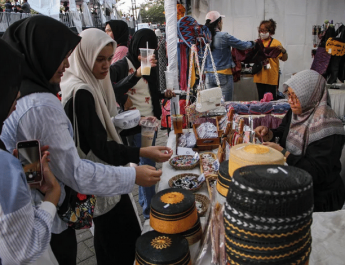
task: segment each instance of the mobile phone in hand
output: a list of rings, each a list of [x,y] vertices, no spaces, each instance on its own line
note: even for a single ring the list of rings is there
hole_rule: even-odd
[[[31,140],[29,141],[22,141],[17,143],[18,157],[23,167],[26,177],[27,182],[31,185],[33,184],[37,184],[41,185],[43,179],[42,172],[41,157],[41,153],[40,144],[38,140]]]

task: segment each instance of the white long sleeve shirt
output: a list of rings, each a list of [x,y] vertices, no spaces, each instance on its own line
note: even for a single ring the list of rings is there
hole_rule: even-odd
[[[73,138],[73,128],[60,102],[57,97],[50,93],[34,93],[19,99],[17,103],[16,109],[5,122],[2,131],[1,138],[7,149],[11,152],[16,148],[16,142],[36,139],[40,141],[41,146],[49,145],[50,159],[50,167],[62,187],[62,192],[64,183],[81,194],[90,194],[102,196],[110,196],[130,193],[135,183],[136,173],[134,167],[115,167],[92,162],[92,161],[80,159]],[[64,222],[56,215],[52,229],[52,233],[60,233],[67,228],[67,223]],[[42,196],[36,190],[31,193],[35,203],[40,203]],[[59,200],[59,206],[63,202],[65,195],[63,192]]]
[[[39,207],[34,207],[31,202],[30,190],[27,184],[25,175],[19,160],[7,152],[0,150],[0,242],[0,258],[3,265],[14,264],[28,264],[37,260],[47,249],[49,245],[51,236],[51,228],[53,223],[53,219],[56,213],[56,206],[49,202],[42,202]]]

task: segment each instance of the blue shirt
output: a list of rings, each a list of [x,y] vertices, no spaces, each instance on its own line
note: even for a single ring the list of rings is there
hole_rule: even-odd
[[[16,109],[5,122],[2,131],[1,138],[7,148],[11,153],[16,147],[16,143],[19,141],[31,140],[35,139],[40,141],[41,146],[49,145],[50,159],[51,159],[50,166],[51,170],[58,180],[61,186],[62,193],[58,205],[61,205],[65,197],[64,190],[64,185],[67,185],[76,191],[83,194],[91,194],[101,196],[109,196],[127,194],[131,192],[135,184],[136,174],[135,168],[131,167],[115,167],[92,162],[92,161],[80,159],[73,138],[73,128],[65,112],[61,103],[56,96],[50,93],[33,93],[18,100]],[[56,215],[52,229],[52,233],[60,233],[67,228],[67,223],[64,222]],[[36,205],[42,201],[42,195],[35,190],[32,190],[32,197]]]
[[[240,50],[245,50],[253,47],[255,42],[249,41],[242,41],[229,34],[225,32],[221,32],[217,31],[213,39],[213,44],[214,50],[213,48],[212,54],[215,64],[217,71],[235,67],[235,65],[232,59],[231,50],[231,46]],[[207,56],[205,70],[210,72],[214,72],[210,56]]]
[[[30,192],[22,166],[18,159],[7,152],[0,150],[0,242],[0,258],[3,264],[26,264],[31,263],[39,258],[47,249],[49,245],[51,236],[51,229],[56,211],[55,205],[50,202],[42,202],[38,208],[32,206]]]

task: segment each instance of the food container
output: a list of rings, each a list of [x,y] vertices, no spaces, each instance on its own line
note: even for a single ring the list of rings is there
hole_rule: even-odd
[[[137,126],[138,126],[141,116],[139,110],[129,110],[119,114],[112,118],[114,125],[119,128],[124,130],[133,128]]]

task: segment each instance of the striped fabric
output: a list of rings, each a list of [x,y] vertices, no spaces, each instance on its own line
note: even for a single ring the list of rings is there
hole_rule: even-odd
[[[46,250],[49,244],[51,236],[51,228],[53,220],[52,216],[46,211],[40,208],[36,209],[32,207],[30,200],[25,206],[14,212],[6,215],[2,210],[1,205],[0,206],[0,254],[3,264],[28,264],[34,261],[42,255]]]
[[[31,201],[30,190],[27,184],[25,175],[22,168],[20,161],[6,151],[0,150],[0,244],[0,256],[3,264],[26,264],[31,263],[41,256],[47,249],[49,245],[51,234],[51,229],[54,217],[56,213],[56,207],[50,202],[40,202],[39,208],[33,207]]]
[[[73,131],[72,126],[59,100],[53,94],[47,93],[34,93],[18,100],[16,109],[6,121],[3,127],[1,138],[9,152],[12,152],[16,145],[17,141],[38,139],[42,145],[49,145],[49,150],[51,158],[50,167],[62,187],[66,184],[78,192],[84,194],[92,194],[102,196],[111,196],[121,194],[129,194],[132,190],[135,182],[136,172],[134,167],[118,167],[108,166],[90,161],[80,159],[73,138]],[[67,223],[64,222],[56,215],[52,229],[52,232],[58,234],[67,229]],[[35,204],[39,203],[42,199],[41,195],[36,191],[32,191],[32,196]],[[64,194],[60,197],[59,206],[63,201],[65,197]]]

